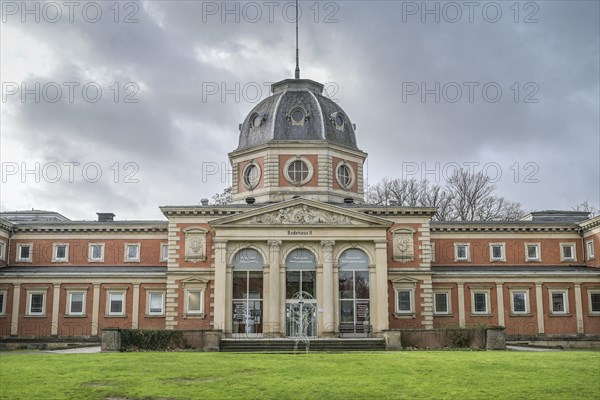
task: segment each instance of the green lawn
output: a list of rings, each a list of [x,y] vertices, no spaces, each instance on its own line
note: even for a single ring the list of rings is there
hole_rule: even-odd
[[[2,399],[185,399],[193,398],[292,399],[436,398],[511,399],[600,399],[600,352],[585,351],[532,353],[509,352],[421,351],[417,352],[396,352],[331,354],[319,353],[290,355],[203,353],[186,352],[174,353],[112,353],[90,354],[2,353],[0,357],[0,395]]]

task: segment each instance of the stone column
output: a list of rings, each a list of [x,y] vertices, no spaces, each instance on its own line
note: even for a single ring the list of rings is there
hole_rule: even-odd
[[[536,283],[536,310],[538,329],[538,333],[542,334],[545,333],[544,318],[543,296],[542,289],[542,283]]]
[[[458,287],[458,308],[459,326],[464,328],[465,324],[465,309],[464,288],[464,284],[459,282]]]
[[[271,325],[271,334],[280,333],[280,253],[282,242],[281,240],[268,240],[269,252],[269,308],[269,322]]]
[[[333,249],[336,242],[329,240],[327,240],[320,243],[323,249],[323,329],[323,333],[330,333],[335,331],[334,322],[334,304],[333,267]]]
[[[13,300],[11,328],[11,335],[14,336],[18,335],[18,331],[19,311],[20,300],[21,284],[14,284],[13,289]]]
[[[226,276],[227,276],[226,272],[227,254],[226,256],[227,241],[215,240],[214,245],[214,251],[215,257],[214,265],[215,269],[214,282],[214,316],[213,329],[225,329],[226,314],[225,310],[226,308]]]
[[[58,336],[58,319],[59,315],[60,297],[60,284],[53,284],[53,302],[51,322],[51,336]]]
[[[132,329],[138,329],[139,327],[139,303],[140,285],[139,283],[135,283],[134,285],[133,283],[133,289],[132,312]]]
[[[575,284],[575,305],[576,311],[577,333],[582,335],[584,332],[583,309],[582,308],[582,301],[581,284]]]
[[[387,242],[386,238],[381,240],[375,241],[376,281],[377,292],[375,294],[377,300],[376,319],[373,327],[375,332],[380,332],[389,328],[388,306],[388,285],[387,262]]]
[[[497,299],[498,321],[498,325],[501,326],[505,326],[505,319],[504,298],[503,286],[500,282],[500,284],[496,284]]]
[[[99,315],[100,309],[99,311],[100,303],[100,284],[93,284],[93,291],[92,314],[92,321],[91,332],[92,336],[98,335],[99,326]]]

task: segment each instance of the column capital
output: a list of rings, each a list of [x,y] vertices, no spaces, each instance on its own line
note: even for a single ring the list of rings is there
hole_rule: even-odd
[[[269,247],[273,248],[277,248],[281,246],[282,245],[282,241],[280,240],[268,240],[267,243]]]
[[[324,240],[320,242],[320,244],[325,250],[329,251],[333,250],[334,244],[335,246],[335,241],[331,240]]]

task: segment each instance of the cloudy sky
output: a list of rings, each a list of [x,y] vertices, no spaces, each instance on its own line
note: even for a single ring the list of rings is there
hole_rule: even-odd
[[[227,153],[238,147],[238,125],[257,102],[269,95],[268,83],[294,76],[294,8],[291,2],[110,1],[104,2],[27,2],[2,1],[1,33],[1,150],[2,166],[1,211],[31,209],[55,210],[73,219],[94,219],[97,211],[114,212],[118,219],[162,219],[158,206],[198,204],[201,198],[209,198],[229,185]],[[600,54],[599,1],[478,2],[327,1],[301,1],[300,45],[302,77],[325,83],[329,96],[338,101],[356,125],[358,146],[369,154],[366,177],[371,184],[385,177],[425,178],[441,184],[457,165],[488,173],[496,182],[497,194],[521,203],[526,210],[563,209],[587,200],[598,208],[600,200]]]

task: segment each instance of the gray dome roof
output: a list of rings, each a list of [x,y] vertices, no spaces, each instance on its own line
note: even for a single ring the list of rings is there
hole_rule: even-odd
[[[240,129],[238,151],[273,141],[321,141],[335,144],[358,150],[353,125],[345,112],[332,100],[322,95],[323,85],[312,80],[300,79],[288,79],[272,84],[272,95],[255,106],[245,119]]]

